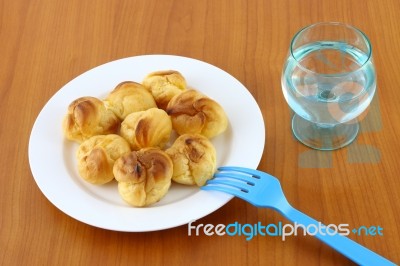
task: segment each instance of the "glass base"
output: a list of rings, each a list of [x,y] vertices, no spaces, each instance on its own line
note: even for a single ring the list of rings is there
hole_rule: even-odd
[[[304,119],[296,114],[292,118],[292,130],[296,138],[305,145],[314,149],[321,150],[335,150],[343,147],[351,143],[358,136],[359,126],[358,122],[354,121],[351,123],[338,124],[334,126],[329,126],[325,127],[309,121]]]

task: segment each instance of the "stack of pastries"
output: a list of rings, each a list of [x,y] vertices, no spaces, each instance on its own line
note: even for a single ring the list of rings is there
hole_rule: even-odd
[[[180,72],[173,70],[159,71],[148,74],[141,83],[130,81],[121,82],[103,100],[89,96],[79,98],[71,102],[63,121],[63,130],[66,138],[79,144],[76,155],[79,175],[87,182],[98,185],[109,183],[115,179],[118,183],[118,190],[122,199],[132,206],[141,207],[150,205],[157,202],[167,194],[172,181],[180,184],[201,186],[212,177],[216,169],[216,151],[210,139],[224,132],[228,125],[228,119],[222,107],[214,100],[196,90],[187,88],[186,80]],[[175,141],[173,131],[178,135]]]

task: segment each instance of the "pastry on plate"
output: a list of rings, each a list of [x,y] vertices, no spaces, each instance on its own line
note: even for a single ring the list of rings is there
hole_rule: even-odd
[[[187,185],[192,185],[203,186],[206,182],[208,180],[212,178],[216,170],[216,151],[210,140],[199,134],[185,134],[178,137],[170,148],[167,149],[166,152],[172,160],[173,164],[173,176],[172,178],[175,182]]]
[[[134,112],[146,110],[150,108],[157,107],[156,103],[153,97],[149,91],[140,84],[135,82],[129,81],[119,83],[114,90],[110,92],[104,101],[109,108],[122,120],[128,115]]]
[[[169,103],[166,110],[172,121],[173,129],[180,135],[188,133],[193,134],[201,134],[209,138],[217,136],[226,130],[228,123],[227,117],[222,107],[214,100],[195,90],[189,89],[173,97]]]
[[[88,182],[94,184],[104,184],[109,182],[114,179],[113,170],[114,162],[121,156],[130,152],[130,148],[128,142],[120,136],[115,134],[111,134],[107,135],[100,135],[94,136],[81,143],[77,151],[76,155],[78,163],[78,171],[81,177]]]
[[[63,121],[63,132],[67,139],[76,141],[80,143],[85,140],[95,135],[116,133],[118,130],[120,125],[120,121],[114,113],[106,107],[102,101],[94,97],[82,97],[73,101],[68,107],[67,113]]]
[[[163,71],[159,71],[153,72],[147,75],[144,79],[142,83],[152,94],[156,102],[158,107],[165,110],[171,98],[185,90],[186,90],[186,81],[180,72],[172,70],[167,70]]]
[[[165,152],[157,148],[146,148],[138,151],[134,151],[119,158],[115,163],[113,168],[113,172],[118,183],[118,190],[120,195],[124,201],[133,206],[140,207],[147,206],[157,202],[162,198],[163,198],[169,189],[173,172],[173,165],[171,160]]]
[[[170,138],[172,130],[172,126],[171,119],[164,110],[156,108],[152,108],[145,111],[136,112],[131,114],[127,116],[121,124],[120,135],[126,139],[130,143],[132,150],[138,150],[142,148],[149,147],[156,147],[163,148]]]

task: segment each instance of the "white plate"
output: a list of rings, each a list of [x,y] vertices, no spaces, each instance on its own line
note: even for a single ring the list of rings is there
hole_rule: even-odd
[[[104,98],[118,83],[128,80],[141,82],[148,73],[158,70],[174,69],[182,73],[190,87],[197,89],[220,103],[227,113],[230,125],[226,132],[212,140],[217,150],[217,166],[232,165],[256,168],[262,156],[265,139],[264,122],[259,107],[250,93],[239,81],[219,68],[198,60],[178,56],[164,55],[144,55],[112,61],[86,72],[69,82],[52,97],[43,108],[36,120],[31,133],[29,145],[29,161],[34,178],[41,191],[55,206],[68,215],[87,224],[106,229],[132,232],[161,230],[185,224],[208,215],[228,202],[232,197],[228,195],[203,191],[198,188],[174,184],[164,198],[156,204],[145,208],[136,208],[128,206],[119,196],[115,182],[101,186],[92,185],[82,180],[78,175],[75,158],[76,144],[64,139],[61,125],[69,103],[78,97],[89,96]]]

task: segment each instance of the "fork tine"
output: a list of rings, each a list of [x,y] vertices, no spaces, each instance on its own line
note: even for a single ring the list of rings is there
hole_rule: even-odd
[[[254,169],[252,169],[243,167],[233,166],[223,166],[218,168],[219,171],[234,171],[252,175],[259,176],[265,173],[262,172]]]
[[[242,190],[235,188],[219,185],[209,184],[210,180],[209,180],[206,185],[201,187],[201,190],[217,191],[227,193],[247,201],[245,197],[246,197],[247,193]]]
[[[247,192],[248,192],[248,189],[244,186],[246,186],[246,183],[232,179],[231,180],[227,179],[219,178],[215,178],[210,180],[207,182],[207,185],[220,185],[226,187],[234,188],[239,190],[243,190]]]
[[[242,173],[230,172],[218,172],[214,174],[214,178],[226,178],[234,180],[239,180],[247,183],[253,186],[255,185],[255,181],[259,180],[258,179],[248,175]]]
[[[238,172],[255,176],[256,177],[268,176],[271,178],[277,179],[277,178],[267,173],[257,170],[243,167],[231,166],[223,166],[218,168],[218,170],[222,172],[226,171],[227,172]]]

